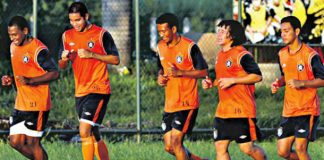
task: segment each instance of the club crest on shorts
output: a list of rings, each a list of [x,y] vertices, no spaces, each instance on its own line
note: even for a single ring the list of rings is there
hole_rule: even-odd
[[[231,67],[233,63],[232,60],[231,61],[230,59],[226,61],[226,66],[227,68]]]
[[[283,128],[281,127],[280,126],[277,130],[277,136],[280,137],[283,133]]]
[[[23,63],[27,64],[28,63],[30,58],[28,57],[30,56],[26,55],[23,57]]]
[[[176,62],[179,64],[181,64],[183,62],[183,58],[182,55],[178,55],[176,58]]]
[[[217,129],[214,129],[213,134],[214,139],[217,139],[218,135],[218,133]]]
[[[305,67],[304,66],[303,64],[298,64],[297,66],[297,70],[301,72],[302,71],[303,71]]]
[[[93,41],[89,41],[91,42],[88,42],[88,46],[90,49],[94,47],[95,43]]]

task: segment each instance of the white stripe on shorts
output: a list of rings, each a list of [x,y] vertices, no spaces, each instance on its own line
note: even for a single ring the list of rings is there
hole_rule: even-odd
[[[38,131],[32,130],[27,128],[24,123],[26,122],[24,121],[21,122],[16,124],[10,127],[10,134],[8,135],[24,134],[31,137],[42,137],[43,133],[43,131]]]

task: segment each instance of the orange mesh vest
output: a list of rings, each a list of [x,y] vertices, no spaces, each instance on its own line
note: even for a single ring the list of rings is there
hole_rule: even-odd
[[[221,89],[218,87],[219,98],[219,102],[215,116],[222,118],[256,118],[256,106],[254,98],[254,91],[255,89],[253,85],[236,84],[226,89]],[[248,75],[240,64],[240,61],[243,56],[247,54],[251,54],[242,46],[237,46],[225,52],[220,51],[216,59],[215,65],[216,79],[217,82],[221,78],[234,78],[243,77]]]
[[[168,77],[169,79],[165,88],[165,103],[164,112],[175,112],[183,110],[194,109],[199,107],[199,102],[197,80],[196,78],[180,77]],[[158,45],[158,51],[160,58],[161,63],[165,73],[173,64],[177,69],[189,71],[190,70],[194,70],[194,68],[190,53],[191,49],[194,44],[194,42],[182,36],[181,37],[180,42],[175,46],[169,48],[164,41],[160,41]]]
[[[302,48],[298,52],[294,54],[290,54],[289,51],[288,46],[280,50],[279,53],[280,62],[286,83],[291,79],[304,80],[312,80],[315,78],[313,74],[311,64],[311,60],[317,53],[313,49],[309,47],[305,44],[302,44]],[[285,117],[297,116],[306,115],[320,115],[320,106],[319,99],[317,95],[317,88],[294,89],[287,86],[285,88],[283,115]]]
[[[79,32],[72,29],[66,31],[63,35],[63,41],[64,49],[70,51],[69,57],[72,62],[72,68],[74,73],[75,85],[75,96],[78,97],[84,96],[91,93],[110,94],[111,92],[108,70],[107,64],[101,61],[95,59],[87,58],[81,59],[77,54],[77,49],[86,49],[92,52],[99,54],[105,55],[107,54],[103,46],[103,41],[102,43],[103,36],[106,31],[102,28],[95,25],[92,25],[90,29],[84,32]]]
[[[40,51],[47,48],[42,42],[35,38],[32,41],[25,45],[21,46],[17,46],[12,43],[10,47],[11,53],[11,60],[14,76],[37,77],[45,74],[47,72],[41,68],[37,61],[37,57]],[[15,81],[17,88],[17,93],[15,105],[15,109],[23,111],[48,111],[51,107],[51,98],[50,93],[49,84],[45,84],[33,86],[27,85],[23,85],[15,79]]]

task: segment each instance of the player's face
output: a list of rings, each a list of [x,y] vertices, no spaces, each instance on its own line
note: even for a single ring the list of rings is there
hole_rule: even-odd
[[[19,45],[25,40],[27,32],[26,34],[25,32],[27,31],[23,31],[19,29],[15,24],[14,26],[10,26],[8,27],[8,31],[9,37],[13,44],[17,46]],[[23,29],[26,30],[28,29]]]
[[[79,32],[82,31],[84,31],[82,30],[86,27],[87,21],[87,16],[85,17],[83,17],[79,14],[81,13],[70,13],[69,15],[70,23],[75,30]]]
[[[288,45],[292,43],[297,37],[298,39],[298,34],[296,31],[298,30],[297,28],[295,32],[295,30],[293,28],[289,22],[284,22],[286,23],[282,23],[281,26],[281,36],[284,43],[284,44]]]
[[[225,27],[226,26],[221,26],[217,28],[217,43],[222,46],[223,46],[230,43],[233,40],[230,37],[229,28],[230,28],[229,26]]]
[[[167,43],[171,43],[173,39],[173,36],[175,33],[174,34],[171,28],[169,28],[168,23],[164,23],[162,24],[157,24],[157,30],[159,35],[161,39]]]

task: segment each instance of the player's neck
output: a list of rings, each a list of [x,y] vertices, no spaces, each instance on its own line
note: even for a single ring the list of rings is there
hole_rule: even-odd
[[[297,39],[294,41],[289,45],[288,46],[289,52],[290,54],[294,54],[300,50],[302,46],[302,42],[298,39]]]
[[[232,46],[231,48],[232,43],[227,43],[222,46],[222,51],[225,52],[226,52],[232,48]]]
[[[85,26],[80,32],[85,32],[91,28],[92,26],[93,25],[89,22],[87,22]]]
[[[174,38],[168,45],[170,47],[176,46],[180,41],[181,40],[181,36],[177,34]]]

